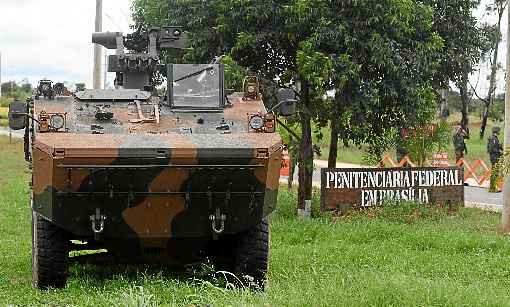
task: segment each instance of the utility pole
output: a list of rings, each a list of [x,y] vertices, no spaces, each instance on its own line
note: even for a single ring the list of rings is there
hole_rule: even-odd
[[[0,50],[0,97],[2,97],[2,92],[1,88],[2,80],[2,54]]]
[[[505,106],[504,138],[504,146],[505,152],[510,151],[510,4],[510,0],[507,0],[508,13],[507,20],[507,45],[506,68],[506,83]],[[510,234],[510,176],[507,174],[504,175],[503,198],[502,229],[505,234]]]
[[[99,44],[95,44],[94,49],[94,59],[93,82],[93,89],[101,89],[101,78],[102,52],[102,48]],[[102,0],[96,0],[96,7],[95,28],[95,32],[102,32]]]
[[[108,62],[108,52],[109,51],[105,50],[104,61],[104,69],[103,84],[103,88],[106,89],[107,87],[107,80]]]

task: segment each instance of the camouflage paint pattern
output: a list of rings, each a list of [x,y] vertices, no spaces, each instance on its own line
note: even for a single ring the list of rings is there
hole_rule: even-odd
[[[33,209],[47,219],[71,233],[77,240],[94,238],[90,218],[98,208],[107,218],[101,240],[120,254],[128,253],[133,257],[167,251],[180,240],[203,238],[204,243],[214,235],[209,218],[218,208],[226,217],[224,235],[239,233],[258,223],[276,207],[282,146],[281,138],[275,133],[258,133],[248,129],[249,114],[266,113],[262,101],[242,101],[240,94],[229,98],[231,106],[220,113],[174,113],[162,106],[160,123],[135,124],[129,121],[138,117],[130,102],[84,102],[74,98],[35,101],[34,112],[36,116],[43,110],[49,113],[66,113],[68,132],[35,133],[32,143],[33,181]],[[115,114],[112,122],[102,122],[95,119],[91,110],[99,103],[110,104],[109,110]],[[230,126],[229,134],[217,129],[218,122],[227,122]],[[92,134],[91,125],[100,125],[102,134]],[[182,129],[190,129],[194,133],[183,133]],[[204,121],[200,125],[198,118]]]

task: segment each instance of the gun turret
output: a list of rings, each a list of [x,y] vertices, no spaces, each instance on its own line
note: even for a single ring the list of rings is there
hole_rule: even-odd
[[[147,47],[148,53],[140,53],[126,54],[124,51],[125,38],[122,32],[105,32],[93,33],[92,38],[92,42],[100,45],[108,49],[116,49],[116,54],[108,56],[108,72],[116,72],[116,78],[115,83],[116,87],[122,87],[128,89],[143,89],[151,86],[150,81],[152,74],[155,72],[160,61],[159,54],[160,50],[177,49],[184,49],[186,42],[186,36],[180,27],[167,26],[167,27],[155,28],[148,30],[148,45]]]

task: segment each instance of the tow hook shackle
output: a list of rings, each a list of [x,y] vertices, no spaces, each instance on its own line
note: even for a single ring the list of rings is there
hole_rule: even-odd
[[[212,229],[215,234],[220,234],[224,232],[225,227],[226,215],[221,213],[220,209],[216,208],[215,214],[211,214],[209,217],[210,222],[211,220],[211,225]]]
[[[105,215],[101,215],[100,209],[96,207],[96,212],[95,214],[90,216],[91,226],[95,239],[98,240],[101,233],[103,233],[105,225],[105,222],[107,218]]]

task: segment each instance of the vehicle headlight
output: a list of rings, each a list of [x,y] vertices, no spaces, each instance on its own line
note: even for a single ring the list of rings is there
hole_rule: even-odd
[[[251,117],[249,123],[251,128],[255,130],[259,130],[263,128],[264,126],[264,120],[261,116],[257,115],[255,115]]]
[[[55,129],[58,130],[63,128],[65,124],[65,119],[63,115],[59,114],[54,114],[56,115],[52,115],[50,119],[50,124],[54,130]]]

